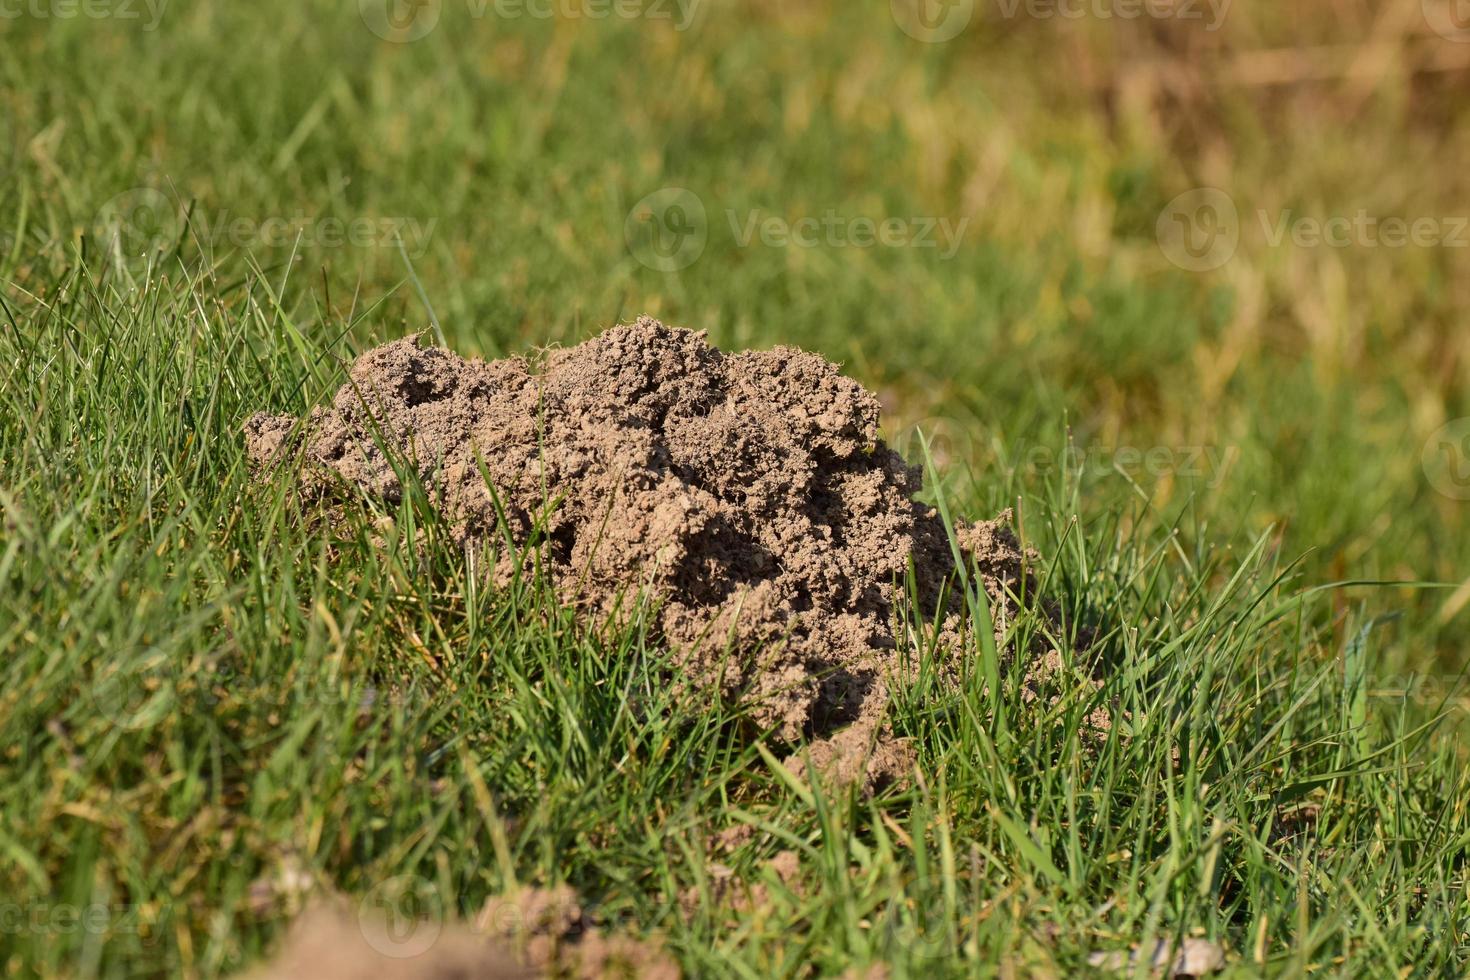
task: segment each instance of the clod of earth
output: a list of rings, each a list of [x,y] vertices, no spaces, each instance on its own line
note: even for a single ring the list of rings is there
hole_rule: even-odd
[[[957,640],[965,629],[965,602],[951,583],[957,568],[947,531],[935,510],[915,501],[923,475],[878,439],[879,402],[825,359],[790,347],[726,354],[695,332],[670,328],[646,316],[569,349],[491,362],[468,360],[410,337],[361,354],[333,402],[302,419],[258,414],[246,426],[249,454],[261,468],[302,453],[301,485],[315,493],[339,495],[346,487],[392,503],[404,492],[394,461],[416,470],[461,545],[489,554],[508,536],[519,545],[540,544],[543,564],[566,601],[605,615],[638,589],[657,603],[659,630],[689,690],[745,708],[753,722],[788,746],[808,738],[814,765],[843,779],[880,783],[910,771],[910,752],[887,728],[888,681],[905,661],[895,621],[911,569],[922,616],[942,612],[946,633]],[[1003,514],[999,520],[955,527],[957,545],[987,591],[998,637],[1035,592],[1023,553]],[[513,555],[495,551],[499,578],[511,575]],[[957,674],[964,644],[951,643],[951,677]]]

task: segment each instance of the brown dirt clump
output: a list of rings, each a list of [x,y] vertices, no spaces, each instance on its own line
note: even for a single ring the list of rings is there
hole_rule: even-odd
[[[902,664],[894,614],[912,565],[928,619],[947,601],[948,630],[961,630],[962,603],[942,591],[955,567],[946,531],[936,511],[913,500],[922,487],[922,474],[878,440],[879,404],[876,397],[821,357],[791,348],[725,354],[699,334],[643,318],[578,345],[533,359],[467,360],[409,337],[363,353],[330,407],[317,408],[306,420],[260,414],[247,423],[248,452],[261,466],[303,452],[302,485],[316,492],[339,493],[344,486],[393,503],[404,491],[386,444],[431,492],[461,544],[489,553],[507,534],[518,546],[539,545],[544,566],[568,601],[610,615],[640,589],[659,604],[658,626],[691,692],[745,707],[754,723],[789,745],[810,737],[815,765],[846,778],[876,782],[908,772],[911,757],[885,726],[886,682]],[[956,538],[988,588],[998,634],[1020,610],[1012,594],[1031,594],[1024,555],[1005,517],[957,529]],[[514,556],[500,549],[496,574],[509,577]]]

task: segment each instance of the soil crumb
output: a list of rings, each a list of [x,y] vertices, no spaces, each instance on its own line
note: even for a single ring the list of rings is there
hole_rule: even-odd
[[[428,488],[460,544],[495,558],[497,578],[509,579],[516,557],[499,542],[540,548],[542,565],[566,600],[598,614],[615,615],[640,590],[657,602],[659,631],[692,695],[741,707],[754,725],[790,747],[808,738],[815,767],[874,787],[911,771],[912,753],[886,726],[887,682],[911,658],[896,633],[895,615],[912,570],[923,617],[957,639],[964,630],[964,603],[951,584],[956,560],[940,515],[916,501],[923,475],[878,439],[879,401],[833,363],[791,347],[723,354],[699,334],[646,318],[613,328],[576,347],[490,362],[462,358],[410,336],[359,356],[333,402],[302,419],[259,414],[246,423],[249,454],[260,468],[303,453],[302,485],[326,496],[353,490],[392,503],[404,493],[395,459]],[[1035,589],[1007,515],[954,529],[965,559],[985,584],[998,637]]]

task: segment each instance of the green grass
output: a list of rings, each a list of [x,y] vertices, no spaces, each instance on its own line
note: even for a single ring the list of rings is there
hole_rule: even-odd
[[[296,869],[358,898],[406,873],[451,914],[468,916],[509,883],[571,883],[606,919],[661,933],[690,975],[825,975],[882,961],[897,975],[1081,972],[1089,952],[1196,934],[1226,945],[1240,973],[1462,975],[1470,926],[1462,684],[1470,505],[1435,491],[1420,461],[1429,434],[1469,410],[1463,251],[1271,248],[1250,232],[1224,269],[1196,275],[1170,265],[1152,237],[1159,209],[1191,185],[1227,186],[1243,209],[1452,216],[1467,198],[1465,105],[1432,80],[1388,78],[1363,97],[1337,85],[1273,95],[1223,88],[1154,110],[1054,77],[1060,65],[1109,79],[1142,53],[1359,40],[1352,18],[1289,25],[1239,10],[1221,35],[1157,40],[1140,26],[981,22],[951,44],[918,45],[881,8],[711,3],[691,31],[645,22],[473,18],[454,4],[425,40],[395,46],[365,30],[353,4],[170,5],[153,32],[122,20],[0,19],[0,364],[0,966],[13,975],[221,974],[255,961],[296,909],[288,895],[261,903],[251,884]],[[334,389],[353,350],[434,322],[456,349],[492,355],[577,338],[643,311],[710,332],[723,347],[794,343],[826,353],[885,396],[894,435],[917,423],[934,438],[948,508],[975,517],[1017,504],[1049,593],[1102,638],[1048,698],[1025,700],[1014,675],[956,692],[906,685],[892,722],[920,748],[922,780],[872,801],[789,781],[723,708],[676,699],[644,634],[570,618],[533,581],[491,592],[448,547],[417,553],[410,530],[437,533],[432,507],[410,499],[384,546],[365,513],[336,528],[301,519],[285,480],[250,482],[239,427],[253,410],[300,412]],[[822,216],[829,208],[851,217],[970,217],[959,249],[742,246],[729,215]],[[802,887],[746,915],[680,914],[680,896],[708,887],[707,839],[740,822],[760,833],[723,861],[748,880],[781,848],[802,854]],[[690,188],[709,212],[707,248],[681,272],[648,270],[623,241],[628,210],[652,190]],[[295,218],[418,222],[413,245],[262,244],[226,229]],[[164,196],[161,246],[111,250],[95,230],[111,199],[140,187]],[[1101,704],[1126,721],[1096,740],[1082,723]],[[1080,676],[1097,660],[1101,690]]]

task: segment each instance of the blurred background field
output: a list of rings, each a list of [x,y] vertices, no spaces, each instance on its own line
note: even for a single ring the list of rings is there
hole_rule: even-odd
[[[1130,20],[1127,0],[1049,6],[1041,0],[822,2],[818,0],[549,0],[260,0],[254,3],[96,0],[93,17],[63,0],[0,1],[0,323],[13,363],[0,368],[13,417],[0,487],[8,524],[40,543],[0,571],[19,582],[14,607],[38,617],[0,637],[36,647],[87,642],[65,602],[93,602],[87,560],[121,582],[136,574],[161,598],[141,613],[125,601],[107,615],[207,633],[175,612],[208,603],[274,610],[238,627],[268,652],[283,619],[288,643],[316,644],[319,625],[289,618],[311,596],[316,542],[292,539],[299,580],[252,571],[249,547],[225,555],[209,538],[252,540],[228,497],[243,484],[240,454],[201,447],[178,405],[298,412],[342,381],[338,354],[423,329],[463,352],[495,356],[581,338],[642,313],[702,330],[723,348],[793,344],[826,354],[884,397],[889,435],[912,452],[923,430],[968,515],[990,515],[1072,466],[1075,492],[1048,515],[1023,506],[1026,524],[1069,518],[1131,551],[1111,572],[1172,630],[1196,611],[1137,584],[1137,555],[1176,525],[1178,559],[1222,587],[1232,565],[1196,559],[1213,544],[1242,553],[1262,533],[1293,590],[1337,581],[1427,583],[1344,587],[1311,611],[1312,642],[1257,637],[1394,691],[1407,672],[1426,672],[1458,708],[1470,622],[1470,30],[1457,0],[1308,0],[1278,5],[1188,3]],[[1384,868],[1383,893],[1404,892],[1390,938],[1334,923],[1390,962],[1411,936],[1449,952],[1458,939],[1416,924],[1422,893],[1392,877],[1412,838],[1394,820],[1422,819],[1452,837],[1458,824],[1403,802],[1393,775],[1370,804],[1348,798],[1334,865],[1319,867],[1313,909],[1334,909],[1343,868]],[[403,777],[368,803],[310,824],[311,842],[342,863],[428,863],[415,814],[382,803],[420,799],[422,773]],[[188,963],[221,895],[241,903],[253,872],[208,863],[151,877],[160,844],[138,832],[118,849],[136,863],[116,872],[142,895],[197,889],[211,900],[169,950]],[[244,710],[233,809],[278,776],[271,721]],[[100,844],[85,831],[13,870],[13,881],[43,881],[42,862],[75,871]],[[200,744],[171,731],[138,736],[130,771],[156,771],[154,735],[184,772]],[[258,804],[261,841],[242,832],[219,847],[270,852],[297,796]],[[1280,929],[1298,894],[1286,878],[1235,938]],[[40,735],[14,817],[37,800],[61,749]],[[114,436],[55,421],[55,412],[94,411],[111,400],[128,413]],[[1398,760],[1453,795],[1464,745],[1443,742],[1432,773]],[[1185,912],[1216,900],[1169,870],[1157,872]],[[472,819],[435,813],[446,839],[485,842]],[[1097,881],[1112,873],[1112,839],[1077,864]],[[137,799],[166,810],[195,785],[154,787]],[[1389,220],[1426,223],[1421,242],[1387,243]],[[243,599],[214,579],[213,561],[243,566]],[[255,349],[220,351],[220,323],[238,324]],[[1337,218],[1351,227],[1331,245],[1310,235]],[[1462,891],[1461,866],[1420,855]],[[897,222],[889,242],[852,243],[887,222]],[[513,791],[533,801],[545,788],[521,773]],[[205,823],[182,832],[181,840],[226,839]],[[601,854],[587,845],[583,877],[604,873]],[[252,359],[281,378],[241,382]],[[809,244],[782,229],[816,229]]]

